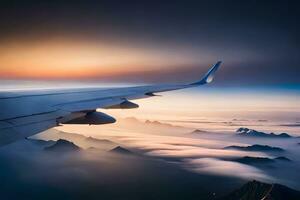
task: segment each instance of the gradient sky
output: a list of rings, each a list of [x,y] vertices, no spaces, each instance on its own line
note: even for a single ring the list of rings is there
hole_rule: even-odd
[[[58,1],[25,1],[3,0],[0,4],[0,79],[83,79],[106,80],[118,82],[150,83],[157,82],[181,82],[199,78],[199,74],[205,71],[210,65],[218,60],[225,61],[216,84],[245,85],[260,85],[292,87],[297,87],[300,83],[299,55],[300,51],[299,37],[300,29],[298,25],[299,13],[299,6],[297,1],[214,1],[125,1]]]
[[[175,152],[183,160],[194,154],[218,157],[218,153],[226,158],[231,152],[210,148],[206,149],[193,146],[178,147],[178,141],[183,142],[188,132],[175,139],[171,128],[167,130],[170,136],[157,137],[156,132],[144,124],[139,132],[139,123],[134,122],[135,129],[129,129],[130,125],[125,121],[126,126],[122,126],[122,118],[135,117],[141,120],[153,120],[207,131],[232,133],[239,127],[248,127],[262,131],[278,133],[284,132],[294,135],[300,135],[299,125],[300,121],[300,46],[299,35],[300,3],[296,1],[280,0],[247,1],[219,0],[171,1],[139,0],[134,1],[116,0],[0,0],[0,93],[4,90],[18,89],[105,86],[123,86],[153,83],[188,83],[200,79],[210,66],[220,60],[223,62],[213,83],[200,87],[163,93],[161,97],[146,98],[134,101],[141,106],[137,109],[101,109],[97,110],[112,116],[118,120],[115,124],[100,126],[75,126],[69,125],[59,126],[61,130],[88,135],[124,139],[126,146],[132,141],[146,148],[161,147],[148,155],[173,157]],[[253,169],[247,169],[231,162],[209,158],[205,159],[189,160],[187,164],[197,170],[194,166],[201,165],[223,174],[241,174],[252,177],[259,172]],[[167,142],[176,142],[175,149],[164,149]],[[223,138],[215,140],[224,146]],[[198,139],[204,145],[208,140]],[[148,130],[151,135],[144,137]]]

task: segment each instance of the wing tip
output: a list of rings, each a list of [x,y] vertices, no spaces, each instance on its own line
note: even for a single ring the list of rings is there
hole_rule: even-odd
[[[214,78],[215,74],[215,73],[218,69],[220,66],[222,62],[223,61],[219,61],[215,63],[208,71],[203,77],[202,79],[198,81],[191,84],[189,85],[196,85],[194,86],[206,84],[212,82]]]

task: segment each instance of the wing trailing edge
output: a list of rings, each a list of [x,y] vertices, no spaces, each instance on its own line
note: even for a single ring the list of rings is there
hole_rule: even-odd
[[[0,146],[10,143],[16,140],[36,134],[58,125],[61,119],[78,114],[78,118],[83,117],[79,114],[88,110],[95,110],[98,108],[108,108],[112,106],[123,108],[121,107],[138,107],[127,102],[124,103],[124,98],[126,101],[157,96],[155,93],[163,92],[182,89],[203,85],[212,82],[216,72],[220,66],[221,62],[219,61],[209,69],[202,79],[191,84],[171,85],[159,85],[141,86],[122,88],[100,89],[85,89],[80,88],[69,91],[65,90],[59,90],[55,92],[40,91],[36,92],[24,92],[13,94],[15,96],[9,96],[3,95],[0,91]],[[98,115],[89,116],[88,122],[96,123],[100,124],[101,120],[99,114]],[[106,117],[106,122],[115,122],[114,118]]]

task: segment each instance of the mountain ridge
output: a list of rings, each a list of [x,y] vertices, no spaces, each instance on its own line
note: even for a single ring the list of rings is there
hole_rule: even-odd
[[[236,130],[238,136],[256,137],[275,138],[292,138],[292,136],[286,133],[281,133],[277,134],[273,133],[267,133],[259,131],[255,131],[257,130],[241,127],[240,128]]]
[[[269,146],[270,145],[265,145],[253,144],[255,145],[245,146],[237,146],[235,145],[224,147],[224,149],[231,149],[245,151],[257,151],[274,152],[284,152],[285,150],[281,148],[277,147]]]
[[[45,151],[54,152],[73,152],[80,151],[81,149],[80,147],[74,144],[74,143],[67,140],[61,139],[58,140],[52,145],[44,148]]]
[[[277,184],[273,184],[265,183],[254,180],[248,182],[238,189],[237,189],[233,191],[227,195],[218,199],[219,200],[299,200],[300,198],[300,192],[283,185]]]

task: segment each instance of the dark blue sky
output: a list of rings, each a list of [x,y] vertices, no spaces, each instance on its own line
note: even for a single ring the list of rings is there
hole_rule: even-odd
[[[0,41],[7,41],[19,38],[36,38],[71,37],[91,40],[97,40],[97,37],[115,39],[123,43],[146,44],[150,46],[161,47],[172,50],[174,46],[181,46],[194,52],[205,58],[201,63],[201,68],[218,60],[224,60],[224,65],[220,72],[219,83],[250,85],[300,85],[300,47],[299,40],[300,30],[299,26],[300,12],[298,1],[252,1],[211,0],[207,1],[121,1],[112,0],[108,1],[30,1],[11,1],[2,0],[0,4]],[[142,71],[120,78],[126,80],[134,80],[143,79],[154,82],[163,79],[170,81],[180,80],[183,75],[192,75],[199,72],[199,66],[182,66],[173,70],[161,71],[158,76],[156,71],[146,73]]]

